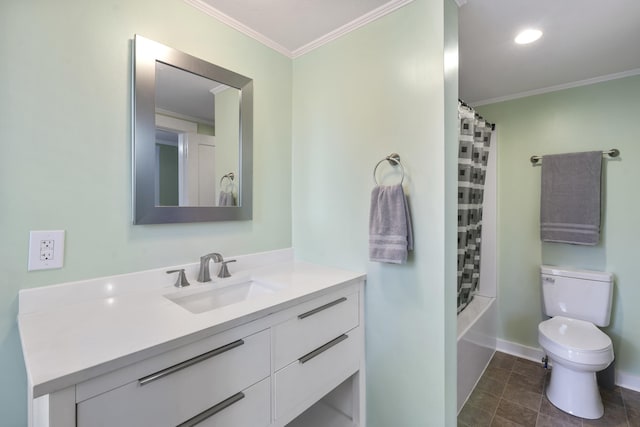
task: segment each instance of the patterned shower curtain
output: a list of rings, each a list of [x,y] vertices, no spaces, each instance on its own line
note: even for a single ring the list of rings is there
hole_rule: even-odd
[[[492,127],[484,120],[476,116],[474,110],[460,103],[458,107],[459,117],[458,191],[458,219],[457,294],[458,314],[462,311],[470,302],[478,288],[480,276],[481,234],[482,228],[482,210],[485,177],[492,131]]]

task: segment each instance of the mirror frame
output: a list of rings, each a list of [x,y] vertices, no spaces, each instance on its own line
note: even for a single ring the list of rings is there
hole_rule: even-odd
[[[246,77],[203,60],[153,41],[136,34],[134,39],[133,76],[133,135],[132,152],[133,180],[132,184],[133,224],[181,223],[213,221],[252,220],[253,144],[253,80]],[[209,206],[205,207],[193,206],[156,206],[155,201],[155,101],[156,62],[158,61],[224,84],[240,90],[239,139],[239,171],[238,206],[227,207]]]

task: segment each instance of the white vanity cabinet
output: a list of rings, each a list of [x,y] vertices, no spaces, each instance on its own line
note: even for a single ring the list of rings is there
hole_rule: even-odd
[[[363,341],[360,325],[360,292],[332,294],[303,304],[293,310],[294,314],[290,319],[273,327],[275,406],[275,419],[282,422],[287,422],[317,401],[360,369],[362,354],[361,348]]]
[[[185,427],[198,424],[204,426],[267,427],[270,423],[270,379],[269,330],[265,330],[246,337],[229,340],[226,344],[188,359],[153,372],[145,373],[156,363],[147,360],[134,369],[146,375],[126,384],[77,403],[77,427],[120,426],[178,426]],[[97,383],[109,383],[108,378],[95,380],[90,384],[79,384],[76,394],[91,394],[102,391]],[[168,360],[167,356],[160,356],[160,359]],[[88,387],[96,390],[89,392]]]
[[[188,426],[211,427],[364,427],[364,324],[363,303],[364,279],[360,278],[326,288],[279,305],[243,322],[243,318],[236,319],[234,326],[193,341],[184,336],[183,344],[174,343],[171,349],[151,357],[143,358],[58,391],[36,398],[32,404],[31,425],[39,427],[146,427],[184,427]]]

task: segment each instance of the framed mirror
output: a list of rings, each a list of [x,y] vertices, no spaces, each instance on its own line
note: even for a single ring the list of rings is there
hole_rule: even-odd
[[[249,78],[148,39],[137,35],[134,40],[133,103],[133,224],[144,224],[240,220],[252,219],[252,158],[253,82]]]

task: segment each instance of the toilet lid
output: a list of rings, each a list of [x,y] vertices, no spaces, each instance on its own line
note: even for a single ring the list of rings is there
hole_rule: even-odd
[[[539,326],[539,332],[552,341],[556,342],[570,349],[582,352],[600,352],[609,348],[612,344],[610,338],[593,324],[585,321],[557,316],[542,322]]]

